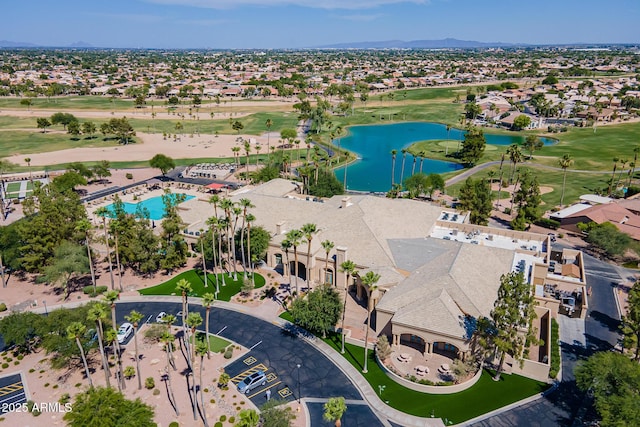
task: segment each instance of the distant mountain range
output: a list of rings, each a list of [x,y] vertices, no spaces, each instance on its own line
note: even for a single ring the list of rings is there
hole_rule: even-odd
[[[39,45],[31,43],[25,42],[20,42],[4,40],[0,40],[0,48],[27,48],[50,47],[56,47],[79,48],[90,48],[94,47],[91,44],[81,41],[76,42],[68,45],[60,46],[51,46]]]
[[[329,45],[317,46],[317,48],[340,49],[390,49],[394,48],[409,49],[427,49],[450,48],[477,48],[504,47],[523,46],[523,44],[517,44],[498,42],[484,42],[461,40],[453,38],[435,40],[419,40],[407,41],[399,40],[377,41],[354,42],[350,43],[342,43]]]

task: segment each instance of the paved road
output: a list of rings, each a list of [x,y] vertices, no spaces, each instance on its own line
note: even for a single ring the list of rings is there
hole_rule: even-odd
[[[225,368],[231,377],[246,375],[246,373],[262,364],[267,374],[271,374],[269,383],[252,391],[249,396],[253,403],[260,407],[266,400],[266,388],[272,388],[272,398],[282,397],[286,400],[301,398],[326,398],[340,396],[364,403],[360,394],[347,376],[326,357],[315,348],[294,334],[275,325],[241,313],[214,307],[210,314],[210,332],[215,333],[221,331],[218,335],[252,349],[249,353]],[[182,308],[180,303],[141,302],[129,303],[117,303],[117,319],[119,323],[124,321],[124,316],[132,310],[136,310],[153,319],[161,311],[175,314]],[[364,415],[357,417],[358,421],[354,425],[350,419],[349,425],[369,427],[381,422],[371,413],[370,418]],[[190,306],[190,312],[200,312],[205,319],[205,310],[200,306]],[[298,373],[300,380],[298,384]]]
[[[556,391],[538,400],[479,422],[472,425],[486,427],[529,426],[571,426],[582,425],[577,418],[579,416],[586,421],[594,419],[596,415],[590,402],[576,386],[573,373],[576,364],[596,351],[607,351],[613,349],[619,338],[618,329],[619,317],[613,291],[615,286],[621,279],[615,267],[585,254],[585,265],[588,285],[592,287],[592,294],[588,301],[589,307],[585,321],[577,324],[575,319],[561,319],[561,329],[574,330],[573,335],[569,333],[561,334],[562,368],[562,382]]]

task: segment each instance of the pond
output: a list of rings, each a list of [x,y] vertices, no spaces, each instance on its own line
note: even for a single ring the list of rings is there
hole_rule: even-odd
[[[402,169],[402,157],[401,150],[418,141],[443,139],[458,140],[463,140],[465,131],[460,129],[452,128],[447,132],[446,125],[436,123],[420,122],[409,122],[396,124],[355,126],[349,127],[349,135],[340,139],[340,146],[356,154],[359,159],[347,166],[347,190],[374,192],[387,192],[391,186],[391,175],[392,163],[391,150],[397,150],[394,178],[394,182],[399,183],[401,179]],[[459,170],[462,166],[456,163],[438,160],[424,159],[422,167],[423,173],[444,173]],[[506,135],[484,134],[488,144],[507,146],[513,144],[523,144],[525,137],[520,134]],[[405,162],[404,178],[410,176],[413,168],[414,160],[413,156],[407,154]],[[335,174],[340,181],[344,183],[344,167],[336,169]],[[555,143],[552,139],[542,138],[545,145]],[[419,171],[420,159],[416,160],[415,172]],[[338,140],[334,140],[334,144],[338,145]]]

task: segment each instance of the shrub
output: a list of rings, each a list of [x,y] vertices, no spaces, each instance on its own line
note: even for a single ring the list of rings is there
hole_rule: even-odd
[[[540,218],[539,220],[534,223],[537,225],[546,228],[554,230],[557,230],[560,226],[560,222],[549,218]]]
[[[556,378],[559,372],[561,359],[560,358],[559,335],[559,326],[557,321],[552,318],[551,321],[551,339],[550,343],[551,351],[551,357],[549,375],[550,378]]]
[[[381,335],[377,341],[376,348],[377,354],[380,360],[384,361],[390,356],[392,351],[390,346],[386,335]]]
[[[509,208],[505,208],[504,211],[505,214],[510,215],[511,213],[511,209]]]
[[[159,395],[161,393],[159,389],[154,389],[153,393],[151,393],[155,396]]]
[[[149,389],[153,389],[155,386],[155,382],[153,377],[147,377],[145,381],[145,388]]]
[[[74,385],[76,388],[79,388],[83,385],[81,383],[77,383]]]
[[[168,427],[179,427],[179,423],[175,421],[174,421],[170,423]]]
[[[133,177],[132,173],[126,173],[125,177],[130,180],[134,178]],[[177,422],[176,425],[177,427]]]
[[[123,373],[126,379],[130,379],[132,378],[136,375],[136,371],[134,367],[132,366],[126,366]]]
[[[231,424],[235,423],[235,417],[231,416],[229,419],[229,423],[231,423]]]
[[[2,369],[7,369],[9,366],[9,364],[5,362],[5,363],[2,364]]]
[[[60,397],[59,402],[62,406],[70,401],[70,395],[69,393],[65,393]]]
[[[44,387],[47,387],[51,384],[47,382],[47,383],[44,384]]]
[[[223,427],[223,424],[220,422],[216,422],[214,425],[214,427]]]
[[[231,345],[225,350],[224,357],[225,359],[229,359],[233,357],[233,345]]]
[[[3,312],[7,310],[7,307],[5,303],[0,303],[0,312]]]
[[[31,373],[35,372],[35,369],[31,368],[30,370],[29,368],[29,373]]]
[[[153,324],[147,328],[144,334],[144,339],[155,343],[159,342],[163,334],[167,331],[167,327],[165,325],[157,324]]]
[[[226,415],[221,415],[220,417],[220,421],[223,422],[225,422],[227,418]]]
[[[96,288],[95,293],[93,286],[87,286],[83,287],[83,293],[93,297],[100,295],[107,291],[108,287],[106,286],[96,286]]]

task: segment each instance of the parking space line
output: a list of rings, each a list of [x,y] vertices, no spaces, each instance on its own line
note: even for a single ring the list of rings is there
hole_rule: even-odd
[[[256,372],[261,370],[265,371],[269,369],[263,364],[259,364],[257,365],[252,367],[242,372],[231,379],[233,383],[237,384],[243,380],[243,379],[252,374]]]
[[[15,383],[9,385],[2,388],[0,388],[0,396],[3,396],[17,391],[23,389],[23,385],[20,383]]]
[[[251,395],[246,396],[250,399],[251,399],[256,396],[282,383],[279,380],[278,382],[267,387]]]

